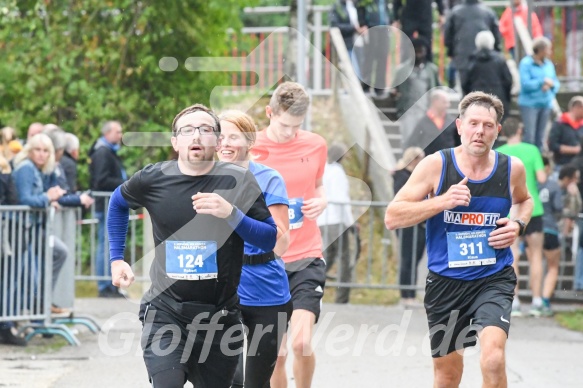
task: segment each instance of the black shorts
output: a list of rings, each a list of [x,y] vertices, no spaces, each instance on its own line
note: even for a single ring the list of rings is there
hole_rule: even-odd
[[[537,217],[532,217],[525,229],[525,235],[529,235],[535,233],[544,231],[543,230],[543,221],[542,216],[535,216]]]
[[[554,250],[559,248],[560,246],[558,235],[550,233],[544,233],[544,238],[543,249],[546,250]]]
[[[435,358],[444,356],[454,351],[475,345],[478,332],[488,326],[497,326],[504,330],[508,336],[510,325],[510,317],[513,297],[517,279],[513,268],[509,266],[498,272],[485,278],[469,281],[459,280],[440,276],[430,271],[427,277],[426,285],[425,306],[427,313],[431,343],[432,356]]]
[[[288,276],[290,291],[292,297],[293,307],[294,310],[301,309],[308,310],[315,314],[317,323],[321,309],[321,301],[323,296],[326,278],[326,266],[325,261],[319,258],[306,258],[290,263],[286,263],[286,271]]]
[[[239,355],[243,350],[243,329],[240,310],[235,306],[219,312],[211,311],[207,318],[191,320],[199,313],[186,314],[191,319],[185,320],[185,314],[180,315],[156,301],[141,304],[139,317],[143,324],[141,343],[144,359],[150,380],[155,374],[170,369],[183,369],[186,375],[186,379],[192,382],[194,386],[211,388],[220,387],[229,388],[232,383],[238,360]],[[215,316],[214,322],[210,321]]]

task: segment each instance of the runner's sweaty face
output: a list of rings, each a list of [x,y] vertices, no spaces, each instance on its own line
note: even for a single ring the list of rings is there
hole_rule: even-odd
[[[456,123],[461,140],[462,145],[467,152],[471,155],[478,156],[486,154],[491,150],[501,128],[501,125],[497,123],[497,119],[496,112],[494,108],[489,109],[480,105],[472,105],[468,107],[463,116],[457,119]]]
[[[201,111],[197,111],[184,115],[178,119],[175,126],[176,134],[171,139],[174,150],[178,153],[179,160],[193,164],[200,162],[214,161],[214,154],[218,143],[216,133],[206,134],[201,134],[201,129],[195,129],[192,134],[186,135],[180,130],[185,127],[191,127],[210,126],[216,129],[216,124],[213,118],[208,113]]]

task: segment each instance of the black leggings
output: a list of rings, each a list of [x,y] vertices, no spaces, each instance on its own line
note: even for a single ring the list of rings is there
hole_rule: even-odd
[[[239,362],[232,387],[259,388],[270,388],[270,379],[274,369],[280,345],[283,335],[287,330],[287,326],[293,310],[291,299],[287,304],[275,306],[240,306],[244,324],[247,331],[247,352],[245,370],[243,375],[243,354],[240,355]]]

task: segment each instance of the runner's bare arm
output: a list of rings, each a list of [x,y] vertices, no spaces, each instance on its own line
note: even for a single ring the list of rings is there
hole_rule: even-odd
[[[466,185],[467,177],[459,183],[451,186],[445,194],[427,199],[424,198],[436,191],[443,166],[441,155],[437,153],[428,156],[420,162],[414,170],[408,181],[391,202],[387,208],[385,216],[385,224],[388,229],[404,228],[415,225],[427,219],[444,210],[453,208],[457,206],[468,206],[471,198],[470,192]]]
[[[519,235],[520,227],[517,222],[512,222],[515,218],[524,221],[527,225],[530,220],[533,208],[533,201],[526,185],[526,173],[523,163],[517,157],[512,157],[511,162],[511,167],[510,188],[512,196],[513,205],[511,211],[511,219],[507,217],[499,219],[497,222],[498,228],[491,232],[488,240],[490,245],[497,249],[502,249],[511,246]]]
[[[511,188],[513,207],[511,213],[514,217],[523,220],[526,224],[530,221],[534,205],[534,203],[526,185],[526,175],[525,168],[521,160],[513,156],[511,162]]]

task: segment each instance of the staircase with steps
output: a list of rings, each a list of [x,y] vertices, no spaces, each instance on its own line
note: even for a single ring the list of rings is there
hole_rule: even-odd
[[[385,99],[372,99],[380,112],[379,114],[382,122],[385,129],[386,135],[390,143],[396,160],[400,159],[403,151],[402,146],[402,137],[399,128],[399,124],[397,121],[395,100],[393,95],[389,94]],[[459,95],[452,94],[450,99],[452,108],[450,109],[450,113],[454,116],[457,112],[456,108],[459,101]]]

